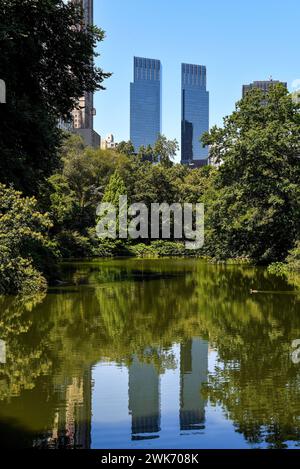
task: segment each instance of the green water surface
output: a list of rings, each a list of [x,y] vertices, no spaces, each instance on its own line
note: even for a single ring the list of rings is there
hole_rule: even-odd
[[[62,266],[65,284],[49,290],[48,294],[25,301],[15,298],[0,298],[0,445],[4,447],[73,448],[264,448],[298,447],[300,440],[300,359],[292,346],[294,340],[300,339],[300,296],[292,285],[285,280],[268,274],[262,267],[210,265],[199,260],[177,259],[151,260],[117,259],[67,263]]]

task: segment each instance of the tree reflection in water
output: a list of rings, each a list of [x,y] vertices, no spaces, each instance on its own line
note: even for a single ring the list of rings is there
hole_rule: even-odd
[[[113,362],[127,367],[129,371],[129,408],[132,418],[132,438],[158,436],[161,424],[159,402],[155,397],[149,397],[151,412],[143,411],[143,396],[153,387],[152,396],[158,396],[159,376],[179,365],[181,389],[179,417],[179,426],[182,431],[205,428],[205,404],[221,405],[226,417],[234,422],[235,430],[242,434],[247,442],[258,446],[281,447],[300,441],[300,368],[290,360],[291,342],[300,336],[299,295],[275,293],[297,288],[297,281],[289,285],[286,281],[269,275],[264,268],[212,265],[194,260],[118,260],[65,264],[65,276],[70,286],[50,291],[47,296],[24,300],[0,297],[0,338],[7,344],[6,363],[0,364],[0,428],[2,445],[14,447],[28,446],[58,448],[76,448],[89,447],[91,443],[91,419],[92,367],[99,362]],[[214,371],[207,375],[207,355],[208,341],[218,352],[218,361]],[[177,365],[173,351],[174,344],[181,344],[181,359]],[[137,376],[144,377],[144,382],[150,384],[142,394]],[[271,292],[264,294],[250,295],[250,288]],[[196,361],[201,356],[202,365]]]

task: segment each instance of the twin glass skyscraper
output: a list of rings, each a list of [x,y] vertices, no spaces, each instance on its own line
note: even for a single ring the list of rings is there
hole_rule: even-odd
[[[143,146],[154,145],[161,132],[161,82],[162,68],[159,60],[135,57],[134,60],[134,81],[130,86],[130,139],[134,146],[136,153],[142,145]]]
[[[134,57],[134,81],[130,86],[130,138],[137,153],[141,146],[153,145],[161,132],[161,103],[162,67],[160,61],[151,59]],[[181,140],[181,163],[196,166],[201,166],[207,163],[208,149],[203,147],[200,139],[204,132],[209,131],[209,94],[206,89],[206,67],[200,65],[182,64],[182,83],[181,87],[182,95]]]
[[[181,163],[196,166],[201,166],[207,164],[208,154],[208,147],[203,148],[203,144],[199,141],[203,134],[209,130],[209,94],[206,88],[206,67],[201,65],[182,64],[182,84],[181,88],[182,96],[181,142]]]

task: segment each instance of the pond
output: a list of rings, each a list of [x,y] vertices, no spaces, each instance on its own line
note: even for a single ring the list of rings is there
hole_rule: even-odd
[[[0,297],[0,445],[8,448],[168,448],[295,448],[300,446],[300,363],[292,345],[300,336],[300,296],[286,280],[268,274],[265,268],[215,265],[192,259],[116,259],[62,264],[64,284],[49,290],[48,294],[25,301]]]

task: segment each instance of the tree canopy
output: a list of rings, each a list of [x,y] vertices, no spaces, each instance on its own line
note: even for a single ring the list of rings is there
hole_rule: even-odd
[[[48,231],[51,226],[51,222],[48,215],[40,213],[37,209],[37,202],[35,198],[22,197],[20,192],[17,192],[12,189],[0,184],[0,295],[3,294],[23,293],[27,295],[41,291],[46,289],[46,282],[39,270],[46,265],[41,261],[41,257],[45,258],[51,249],[51,245],[48,235]]]
[[[211,157],[214,162],[221,164],[217,172],[212,194],[208,192],[205,198],[207,214],[207,235],[208,247],[211,253],[215,252],[216,257],[233,257],[246,256],[257,262],[269,262],[285,258],[299,236],[300,226],[300,106],[296,104],[282,85],[272,87],[265,98],[259,89],[251,91],[237,104],[235,112],[224,120],[224,128],[214,127],[209,134],[205,135],[203,141],[211,146]]]

